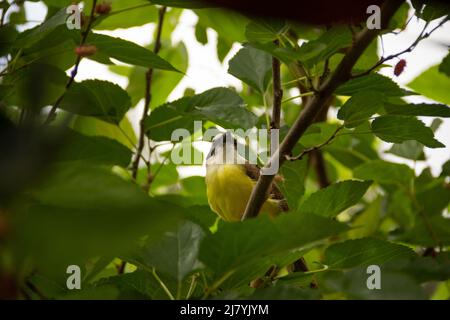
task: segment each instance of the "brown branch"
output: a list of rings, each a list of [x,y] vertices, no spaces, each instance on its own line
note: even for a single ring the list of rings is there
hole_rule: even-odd
[[[65,87],[64,91],[54,104],[49,112],[47,117],[44,122],[44,126],[50,123],[54,120],[56,112],[60,105],[68,89],[71,87],[75,80],[82,57],[81,55],[77,55],[77,57],[74,68],[71,72],[71,75]],[[85,30],[82,34],[82,37],[79,46],[83,46],[86,42],[86,40],[91,29],[95,18],[95,11],[97,0],[93,0],[92,6],[89,19],[88,24]]]
[[[309,101],[294,123],[277,150],[270,159],[265,167],[269,167],[274,163],[278,163],[281,167],[285,160],[285,156],[290,155],[296,144],[330,98],[338,86],[350,79],[352,69],[358,59],[369,45],[376,37],[379,32],[377,29],[370,30],[366,28],[356,35],[354,43],[337,67],[335,71],[321,85],[318,91]],[[267,197],[268,190],[272,183],[274,175],[265,175],[261,174],[252,192],[242,219],[243,220],[257,216],[263,204]],[[389,21],[394,14],[403,2],[400,0],[388,0],[382,5],[381,16],[381,22],[383,27],[387,26]]]
[[[410,52],[415,49],[416,46],[423,40],[427,38],[436,30],[448,21],[450,20],[450,18],[449,17],[445,17],[441,22],[428,32],[425,32],[427,27],[428,27],[429,23],[427,22],[419,35],[413,43],[407,48],[399,52],[380,59],[377,63],[367,70],[358,74],[354,75],[352,75],[352,78],[355,78],[367,75],[374,70],[380,66],[384,63],[390,60],[400,56],[406,53]]]
[[[281,79],[280,62],[277,58],[273,57],[272,60],[273,85],[273,104],[272,117],[271,128],[278,129],[280,128],[281,106],[282,99],[283,95],[283,91],[281,87]],[[278,45],[278,42],[275,43]]]
[[[327,174],[325,161],[322,150],[319,149],[312,151],[310,158],[311,163],[314,167],[316,174],[318,183],[320,188],[324,188],[330,185],[330,180]],[[327,117],[328,111],[335,96],[331,96],[329,101],[325,107],[321,111],[316,118],[316,122],[327,122]],[[334,139],[337,133],[336,131],[330,141]],[[341,130],[341,127],[336,130]]]
[[[145,88],[145,99],[144,108],[140,122],[140,130],[137,150],[134,159],[132,163],[132,178],[136,181],[139,165],[140,159],[142,154],[145,143],[145,118],[147,117],[149,110],[152,97],[151,93],[151,89],[153,76],[153,68],[149,68],[145,76],[146,85]],[[158,53],[161,47],[161,36],[165,13],[167,8],[163,5],[159,10],[159,16],[154,47],[153,51],[156,55]],[[149,170],[148,175],[152,174]],[[148,162],[148,168],[150,165]]]

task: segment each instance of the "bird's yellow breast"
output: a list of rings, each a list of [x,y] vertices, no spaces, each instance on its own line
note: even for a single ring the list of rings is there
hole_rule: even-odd
[[[243,214],[255,183],[251,178],[246,175],[245,170],[242,165],[232,164],[225,164],[221,165],[212,165],[208,166],[205,179],[207,188],[207,195],[210,207],[215,212],[223,219],[227,221],[239,221]],[[277,202],[269,199],[265,203],[262,209],[263,212],[274,214],[280,211]]]

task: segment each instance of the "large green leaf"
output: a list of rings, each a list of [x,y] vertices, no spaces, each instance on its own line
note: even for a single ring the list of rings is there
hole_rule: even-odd
[[[200,242],[204,236],[204,232],[201,227],[189,221],[186,221],[179,224],[176,230],[166,233],[162,239],[146,245],[137,252],[132,258],[133,263],[143,267],[148,270],[155,268],[160,273],[166,274],[176,279],[180,283],[194,270],[200,267],[201,265],[197,258]]]
[[[443,245],[447,246],[450,245],[450,219],[437,215],[429,217],[427,212],[422,212],[422,216],[418,217],[415,226],[403,234],[399,236],[399,240],[408,242],[409,243],[423,246],[428,247],[434,247],[438,245]]]
[[[434,137],[433,131],[429,128],[421,121],[413,117],[394,115],[379,116],[372,122],[371,127],[373,133],[378,137],[387,142],[401,143],[410,140],[415,140],[431,148],[437,148],[446,147],[441,142],[437,141]]]
[[[373,91],[383,95],[387,97],[396,97],[403,96],[407,94],[407,92],[399,87],[396,83],[389,78],[376,73],[365,76],[352,79],[344,84],[337,88],[336,94],[341,95],[350,96],[355,94],[361,91]]]
[[[305,191],[305,182],[307,174],[308,163],[308,159],[305,157],[304,159],[296,161],[292,161],[284,164],[281,168],[281,174],[283,178],[281,182],[277,183],[288,203],[290,211],[296,211],[299,204],[300,200],[303,195]]]
[[[85,135],[92,136],[100,136],[109,138],[117,141],[126,146],[130,149],[134,148],[137,142],[137,138],[130,122],[126,116],[122,120],[119,125],[111,123],[106,122],[93,117],[85,116],[77,116],[72,124],[72,128],[77,131]]]
[[[330,268],[337,269],[341,269],[352,268],[358,266],[366,266],[374,264],[380,265],[391,259],[402,257],[409,257],[414,255],[414,251],[405,246],[377,239],[373,238],[361,238],[363,239],[350,240],[332,245],[325,250],[325,262]]]
[[[439,104],[428,104],[424,103],[418,104],[392,104],[388,103],[384,105],[384,108],[388,114],[399,115],[421,116],[442,117],[450,117],[450,109],[447,105]]]
[[[265,216],[236,223],[221,223],[216,233],[206,236],[200,245],[200,260],[215,272],[216,276],[228,276],[238,268],[244,267],[245,265],[287,250],[307,248],[321,240],[344,231],[346,227],[338,222],[312,214],[301,215],[294,213],[290,213],[271,220]]]
[[[132,42],[118,38],[96,33],[92,33],[87,37],[87,42],[96,46],[99,54],[106,54],[109,58],[114,58],[128,64],[146,67],[147,68],[152,68],[173,71],[179,71],[168,62],[151,51]]]
[[[81,115],[97,117],[105,121],[118,124],[131,106],[130,96],[119,86],[110,82],[98,80],[86,80],[79,83],[74,83],[67,91],[60,105],[62,109]]]
[[[242,100],[238,94],[231,90],[226,88],[213,88],[195,96],[182,98],[159,107],[152,111],[149,117],[146,119],[145,126],[146,132],[150,131],[151,138],[155,140],[171,140],[172,131],[181,128],[188,129],[192,134],[194,127],[194,120],[209,120],[218,124],[226,128],[240,128],[247,129],[253,127],[257,121],[257,117],[245,108]]]
[[[285,21],[273,19],[266,19],[268,18],[261,19],[255,18],[246,26],[245,33],[247,39],[251,42],[258,42],[265,43],[274,41],[286,31],[288,26]]]
[[[17,215],[17,240],[23,255],[31,255],[38,264],[63,276],[66,265],[79,262],[79,260],[98,255],[118,255],[131,248],[140,236],[150,234],[152,239],[158,239],[165,231],[170,230],[184,211],[180,207],[150,198],[136,185],[126,181],[111,172],[109,168],[85,165],[62,164],[51,168],[51,175],[42,183],[30,192],[30,196],[35,200],[35,204],[23,208],[23,214]]]
[[[272,76],[272,60],[270,55],[263,51],[249,46],[243,48],[230,60],[228,72],[257,90],[262,94],[266,91]]]
[[[43,38],[56,28],[59,26],[66,24],[66,20],[68,16],[66,12],[66,7],[62,8],[49,18],[41,24],[34,28],[26,31],[20,34],[15,45],[17,47],[25,48],[32,45]]]
[[[348,180],[333,184],[312,194],[302,203],[297,210],[303,214],[315,214],[328,217],[334,217],[344,210],[356,204],[364,195],[371,184],[371,181],[362,181]]]
[[[352,35],[349,29],[340,25],[339,27],[334,27],[328,30],[319,37],[318,39],[310,41],[302,45],[299,50],[299,54],[302,62],[310,66],[329,58],[341,49],[350,46],[352,43]]]
[[[63,94],[68,79],[65,73],[60,69],[48,64],[34,63],[9,75],[4,78],[4,84],[12,86],[8,88],[5,99],[8,104],[17,106],[23,108],[27,108],[37,110],[42,107],[54,104],[57,99]]]
[[[354,176],[357,178],[367,180],[373,180],[378,183],[394,184],[398,184],[408,186],[411,182],[414,175],[413,171],[406,165],[393,163],[381,160],[374,160],[363,164],[354,169]]]
[[[408,84],[408,88],[409,87],[423,95],[434,100],[447,104],[450,104],[450,92],[448,89],[450,86],[450,77],[438,71],[438,65],[436,65],[425,71]]]
[[[345,127],[355,127],[365,120],[366,120],[378,111],[383,105],[383,100],[384,96],[381,92],[371,91],[361,91],[352,96],[339,110],[337,118],[345,121]]]
[[[150,105],[151,109],[161,105],[166,102],[169,95],[180,81],[183,77],[184,74],[172,72],[166,72],[162,70],[154,70],[152,84],[151,93],[152,93]],[[137,66],[131,69],[127,69],[125,75],[129,77],[129,83],[126,89],[132,100],[132,106],[135,106],[145,95],[145,75],[147,71],[147,68]],[[159,53],[160,56],[170,61],[182,72],[186,72],[188,64],[188,57],[186,48],[184,44],[181,42],[175,46],[163,47]],[[117,66],[111,67],[113,71],[117,69]]]
[[[65,144],[58,155],[58,160],[67,162],[74,161],[84,161],[92,163],[111,165],[117,165],[127,167],[131,159],[131,150],[120,143],[109,138],[94,136],[89,137],[72,130],[68,130],[62,134],[65,136]]]

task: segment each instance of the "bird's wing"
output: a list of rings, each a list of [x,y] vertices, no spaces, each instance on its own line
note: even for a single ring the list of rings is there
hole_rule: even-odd
[[[281,176],[277,175],[274,182],[273,181],[269,190],[269,198],[272,199],[276,200],[280,200],[280,208],[284,211],[288,211],[289,209],[288,205],[275,181],[282,181],[283,178]],[[259,179],[260,173],[260,169],[257,165],[253,164],[251,164],[247,161],[244,165],[245,171],[247,176],[249,176],[252,180],[256,181]]]

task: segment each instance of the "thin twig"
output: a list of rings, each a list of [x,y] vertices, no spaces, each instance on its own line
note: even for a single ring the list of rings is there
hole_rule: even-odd
[[[145,79],[146,83],[145,90],[145,99],[144,108],[140,122],[140,130],[137,151],[134,159],[132,163],[132,176],[133,180],[136,180],[139,166],[140,159],[145,143],[145,120],[149,112],[150,105],[152,96],[151,95],[151,90],[153,74],[153,68],[149,68],[146,74]],[[159,18],[158,22],[157,31],[153,52],[156,54],[158,53],[161,47],[161,36],[165,13],[167,8],[164,6],[159,9]],[[151,171],[147,174],[150,175]]]
[[[294,123],[279,147],[266,164],[266,168],[270,168],[274,164],[278,164],[279,168],[285,161],[285,155],[289,155],[300,139],[333,94],[337,87],[349,80],[351,76],[351,71],[356,62],[373,40],[377,37],[379,30],[374,29],[372,30],[365,28],[356,35],[354,43],[350,48],[335,70],[321,85],[317,93],[309,99],[306,105]],[[242,218],[243,220],[257,216],[267,196],[267,192],[273,181],[275,175],[261,174],[253,190]],[[400,0],[388,0],[383,3],[381,14],[381,26],[386,27],[390,19],[401,5],[404,2]]]
[[[82,57],[81,55],[77,55],[77,57],[74,68],[71,72],[71,75],[65,87],[64,91],[61,95],[56,101],[49,112],[47,117],[45,121],[44,120],[44,125],[51,123],[55,117],[55,114],[61,103],[68,89],[71,87],[75,80]],[[79,46],[83,46],[85,44],[95,18],[95,11],[97,0],[93,0],[89,21],[87,26],[85,30],[82,34],[82,37]]]
[[[286,160],[291,161],[301,160],[305,155],[314,151],[318,150],[331,143],[336,137],[338,132],[344,128],[344,126],[339,126],[329,138],[324,142],[320,144],[310,148],[304,150],[298,155],[297,156],[293,156],[285,155]]]
[[[380,59],[376,64],[367,70],[363,72],[358,74],[352,75],[352,78],[355,78],[367,75],[374,70],[380,66],[384,63],[390,60],[400,56],[406,53],[410,52],[415,49],[416,46],[423,40],[427,38],[436,30],[444,24],[450,19],[449,17],[446,17],[432,29],[428,32],[425,32],[429,24],[429,22],[427,22],[419,35],[413,43],[407,48],[399,52]]]

